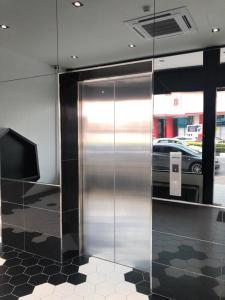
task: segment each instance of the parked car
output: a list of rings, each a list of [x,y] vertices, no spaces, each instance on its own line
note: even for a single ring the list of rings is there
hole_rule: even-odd
[[[175,138],[159,138],[154,141],[154,144],[158,144],[158,143],[162,144],[163,143],[169,143],[169,144],[173,143],[182,145],[186,147],[190,147],[190,148],[199,152],[202,152],[202,147],[193,145],[189,145],[188,143],[183,140],[182,140]]]
[[[173,143],[178,144],[185,146],[188,146],[188,144],[181,140],[176,138],[159,138],[155,140],[154,143],[155,144],[169,143],[169,144]]]
[[[196,137],[186,136],[177,136],[174,138],[182,141],[197,141],[197,138]]]
[[[159,144],[158,143],[153,145],[153,169],[158,170],[166,170],[168,171],[170,167],[170,152],[181,152],[182,154],[182,171],[185,172],[191,172],[197,174],[202,174],[202,154],[199,152],[183,145],[172,143],[171,144],[165,143]],[[215,164],[215,169],[221,168],[218,160],[216,157]]]

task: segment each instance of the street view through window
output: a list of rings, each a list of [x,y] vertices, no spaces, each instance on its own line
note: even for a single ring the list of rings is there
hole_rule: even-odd
[[[183,92],[181,93],[174,93],[154,95],[153,142],[153,193],[155,197],[164,198],[174,198],[169,195],[169,177],[168,173],[170,166],[170,152],[182,152],[182,200],[194,202],[202,202],[202,184],[203,186],[202,171],[203,119],[203,92]],[[225,182],[225,91],[218,91],[217,96],[217,108],[215,138],[215,167],[214,190],[214,203],[219,204],[225,204],[223,198]]]

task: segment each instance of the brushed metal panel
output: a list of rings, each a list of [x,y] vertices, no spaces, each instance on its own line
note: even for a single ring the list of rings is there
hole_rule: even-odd
[[[115,261],[118,263],[149,271],[150,266],[151,248],[151,150],[151,124],[152,120],[151,79],[150,75],[146,75],[130,79],[117,80],[115,86]]]
[[[83,166],[83,250],[84,254],[95,256],[109,260],[114,261],[114,82],[109,82],[81,83],[81,90],[82,104],[81,115],[82,120]]]
[[[102,81],[86,82],[80,83],[82,106],[81,112],[82,126],[82,166],[83,220],[83,250],[84,254],[92,255],[122,264],[149,271],[150,267],[151,247],[151,136],[152,109],[151,74]]]

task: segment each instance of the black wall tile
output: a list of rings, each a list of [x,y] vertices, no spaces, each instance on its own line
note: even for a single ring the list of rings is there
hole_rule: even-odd
[[[218,280],[206,276],[202,276],[182,270],[159,264],[153,263],[152,274],[153,278],[152,282],[153,286],[153,292],[162,295],[178,300],[219,300],[220,298],[222,286],[222,282]]]
[[[38,232],[60,237],[60,213],[47,210],[43,209],[34,208],[26,206],[24,206],[25,227],[27,231],[32,231],[34,230]]]
[[[61,261],[61,243],[60,238],[51,236],[41,233],[33,231],[31,232],[26,231],[25,234],[25,250],[32,253],[48,258],[54,260]]]
[[[6,201],[11,202],[17,204],[23,204],[23,183],[18,181],[12,181],[4,179],[2,179],[1,182],[1,195],[2,201]]]
[[[24,228],[11,225],[3,223],[2,226],[2,243],[19,249],[24,250]]]
[[[79,207],[78,188],[78,160],[70,160],[68,161],[63,161],[62,164],[62,210],[64,211],[77,208]]]
[[[31,207],[35,207],[42,208],[50,210],[59,211],[60,209],[60,188],[56,186],[31,183],[24,183],[24,205],[30,206]]]
[[[78,146],[77,139],[78,134],[77,119],[77,85],[76,80],[67,74],[61,74],[60,77],[60,92],[61,114],[61,140],[62,160],[77,159]]]
[[[196,273],[216,278],[221,280],[221,267],[223,259],[225,256],[225,246],[203,241],[197,240],[189,239],[182,237],[153,231],[153,238],[152,242],[153,246],[153,261],[159,263]]]
[[[224,223],[220,221],[218,217],[221,211],[225,211],[219,208],[202,206],[165,201],[153,200],[153,229],[160,232],[171,233],[179,235],[218,243],[225,244],[225,228]]]
[[[63,255],[63,259],[65,260],[71,257],[75,256],[79,254],[79,212],[77,208],[76,210],[65,212],[63,212],[62,217],[62,234]]]
[[[9,224],[16,225],[14,226],[24,227],[24,221],[23,206],[8,202],[2,202],[1,206],[2,212],[2,222]]]

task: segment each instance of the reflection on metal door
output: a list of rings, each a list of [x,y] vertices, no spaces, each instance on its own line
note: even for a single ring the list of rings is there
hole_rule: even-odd
[[[122,264],[132,266],[137,268],[149,270],[149,264],[151,247],[151,141],[152,105],[151,74],[146,74],[113,78],[106,80],[85,81],[80,83],[81,125],[81,136],[82,146],[80,156],[82,171],[83,235],[83,248],[84,254],[92,255]]]

